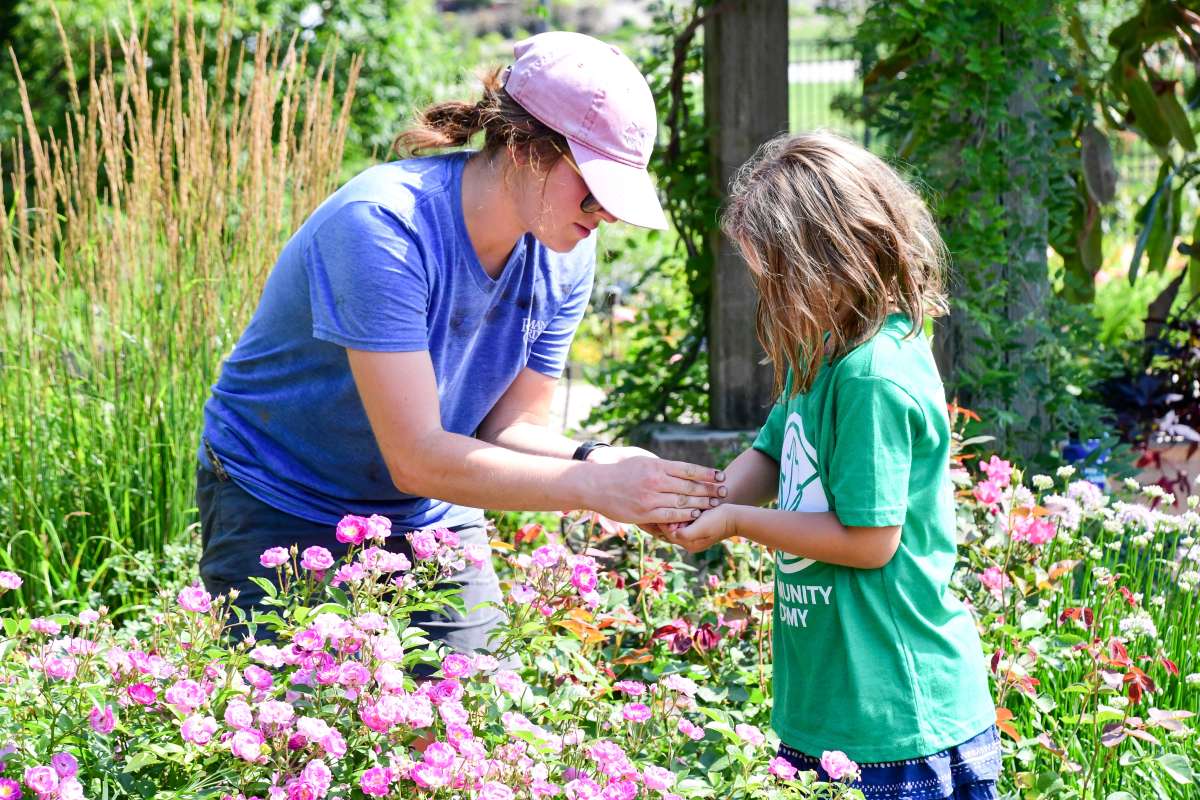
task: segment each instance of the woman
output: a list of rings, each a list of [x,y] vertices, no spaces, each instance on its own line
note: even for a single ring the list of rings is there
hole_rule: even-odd
[[[618,50],[587,36],[552,31],[518,43],[513,66],[486,79],[483,99],[476,103],[434,104],[397,141],[398,149],[417,155],[428,149],[463,146],[477,131],[484,134],[482,149],[380,164],[359,174],[324,202],[289,240],[268,278],[257,311],[228,359],[206,405],[197,489],[202,525],[201,577],[213,594],[238,589],[237,605],[247,610],[263,597],[249,576],[274,577],[257,559],[268,547],[319,544],[340,555],[333,527],[345,513],[388,516],[395,531],[439,527],[454,528],[463,544],[486,541],[481,509],[542,510],[589,508],[621,521],[652,525],[688,521],[723,496],[722,475],[712,469],[657,459],[643,450],[574,442],[546,428],[553,391],[591,292],[597,225],[616,221],[662,229],[666,221],[646,170],[657,119],[646,80]],[[450,613],[419,621],[431,637],[468,652],[483,646],[500,613],[486,606],[463,617]],[[495,573],[490,564],[455,575],[466,609],[500,597]],[[402,550],[403,536],[388,540]]]

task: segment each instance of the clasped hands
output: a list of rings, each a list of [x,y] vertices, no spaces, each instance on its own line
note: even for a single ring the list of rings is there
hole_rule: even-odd
[[[606,470],[603,483],[595,488],[600,500],[595,510],[618,521],[635,523],[659,538],[693,552],[700,552],[734,533],[732,507],[725,504],[728,492],[723,471],[688,463],[661,459],[645,449],[633,447],[605,447],[594,449],[587,459],[590,463],[611,466],[612,470]]]

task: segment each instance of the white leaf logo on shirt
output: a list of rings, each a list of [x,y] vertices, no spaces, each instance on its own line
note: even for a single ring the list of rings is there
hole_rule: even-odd
[[[830,510],[818,472],[816,450],[806,437],[801,416],[793,412],[787,418],[780,462],[779,507],[786,511],[822,512]],[[815,562],[812,560],[777,552],[776,568],[783,573],[799,572]]]

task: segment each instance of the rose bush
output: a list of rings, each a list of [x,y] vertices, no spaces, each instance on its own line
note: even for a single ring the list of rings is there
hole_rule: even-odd
[[[116,624],[105,609],[7,616],[0,651],[0,799],[124,796],[294,800],[298,798],[449,797],[589,799],[727,797],[853,798],[857,766],[838,751],[820,753],[822,768],[838,783],[822,783],[776,756],[770,725],[772,556],[744,542],[730,541],[709,561],[689,560],[658,540],[591,515],[506,525],[489,548],[462,547],[451,530],[410,533],[412,560],[381,548],[392,534],[384,519],[349,517],[330,534],[353,548],[339,563],[322,548],[266,551],[261,562],[277,570],[279,588],[267,583],[268,606],[247,620],[195,584],[177,586],[141,618]],[[1074,477],[1072,469],[1032,477],[997,456],[956,470],[960,558],[953,585],[978,617],[1006,748],[1002,790],[1008,798],[1193,798],[1194,715],[1200,710],[1200,549],[1195,497],[1178,503],[1160,487],[1122,487],[1121,497]],[[447,572],[492,557],[501,575],[506,616],[490,654],[440,653],[409,623],[414,613],[457,601],[439,582]],[[0,571],[0,591],[19,587],[23,577]],[[412,674],[423,667],[433,678],[418,683]]]
[[[115,626],[104,609],[32,618],[22,613],[4,620],[0,733],[6,743],[0,775],[0,797],[48,800],[109,796],[306,800],[311,798],[430,797],[619,799],[733,796],[861,797],[845,784],[824,784],[772,762],[760,688],[745,712],[721,709],[730,688],[701,686],[713,673],[703,660],[677,659],[689,622],[675,620],[671,643],[652,670],[649,650],[666,635],[636,622],[618,573],[597,561],[613,554],[593,548],[594,518],[565,526],[565,536],[527,525],[518,548],[494,541],[505,577],[507,623],[498,633],[493,654],[438,653],[409,622],[414,612],[454,603],[456,594],[438,585],[445,575],[490,554],[461,549],[452,530],[409,533],[414,560],[379,548],[390,533],[383,519],[348,517],[332,534],[353,547],[340,565],[322,548],[265,551],[261,561],[277,570],[279,588],[263,580],[267,607],[248,619],[196,584],[179,588],[153,611],[148,626]],[[617,630],[651,632],[642,657],[606,662],[605,646],[621,648]],[[730,663],[744,662],[755,649],[730,647]],[[657,598],[652,568],[636,579]],[[429,680],[415,681],[412,672],[423,665],[434,672]],[[3,572],[0,587],[19,585],[21,577]],[[697,651],[710,659],[715,645]]]

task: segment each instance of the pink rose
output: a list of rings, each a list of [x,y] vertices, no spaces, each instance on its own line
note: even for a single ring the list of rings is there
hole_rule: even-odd
[[[79,613],[78,618],[80,624],[85,626],[90,625],[96,622],[100,619],[100,613],[92,609],[84,609]]]
[[[477,543],[469,543],[463,547],[463,557],[477,567],[483,566],[490,559],[491,549],[488,544],[475,542]]]
[[[314,759],[307,764],[301,772],[300,778],[315,787],[318,797],[322,797],[328,793],[332,780],[332,774],[328,766],[319,759]]]
[[[634,680],[623,680],[615,683],[613,687],[632,697],[639,697],[646,693],[646,687],[643,682]]]
[[[115,727],[115,716],[111,705],[105,705],[104,710],[94,705],[89,715],[89,723],[92,729],[99,734],[106,735],[112,732]]]
[[[451,653],[444,658],[441,665],[443,675],[447,678],[458,678],[468,676],[472,671],[472,662],[470,658],[460,653]]]
[[[369,524],[366,518],[353,515],[345,515],[336,526],[335,537],[338,542],[351,545],[360,545],[366,540],[369,529]]]
[[[129,686],[126,690],[129,697],[135,702],[142,705],[149,705],[154,703],[157,698],[157,693],[154,688],[147,684],[143,683],[137,683]]]
[[[762,746],[765,742],[765,737],[761,730],[754,726],[744,723],[740,723],[735,726],[735,733],[742,739],[753,746]]]
[[[339,586],[344,583],[354,583],[361,580],[365,577],[365,571],[362,565],[358,563],[352,563],[350,564],[344,564],[337,569],[331,582],[334,587]]]
[[[181,735],[184,740],[199,746],[208,745],[219,726],[213,717],[205,715],[192,715],[185,719],[181,727]]]
[[[261,733],[256,730],[239,730],[229,739],[231,752],[234,756],[250,763],[257,763],[262,756],[261,749],[265,740]]]
[[[307,781],[292,778],[288,780],[286,786],[286,800],[318,800],[321,796],[318,792],[316,787]]]
[[[299,734],[303,735],[308,741],[319,742],[328,735],[331,729],[325,721],[318,718],[305,716],[299,718],[296,722],[296,728]]]
[[[438,547],[437,541],[435,535],[430,531],[418,531],[410,534],[410,544],[414,557],[419,560],[423,560],[428,559],[435,555]]]
[[[696,725],[686,718],[681,718],[678,724],[678,730],[686,736],[694,741],[699,741],[705,737],[704,729]]]
[[[543,569],[549,569],[554,567],[564,558],[567,553],[562,545],[554,544],[548,544],[539,547],[532,552],[531,560],[533,564]]]
[[[296,633],[293,638],[293,644],[301,650],[309,652],[320,650],[324,647],[325,643],[324,638],[318,630],[310,627]]]
[[[227,706],[224,713],[224,720],[230,727],[238,730],[251,728],[253,724],[253,713],[249,705],[240,700],[231,700]]]
[[[437,769],[448,769],[454,762],[456,755],[454,748],[449,743],[437,741],[428,745],[422,755],[424,762]]]
[[[24,783],[37,794],[42,796],[51,794],[57,790],[59,785],[59,776],[51,766],[34,766],[26,769],[24,773]]]
[[[585,594],[591,592],[596,588],[598,581],[595,570],[589,566],[581,564],[577,564],[573,569],[571,581],[572,585],[581,593]]]
[[[843,751],[826,751],[821,755],[820,765],[833,781],[840,781],[844,779],[848,782],[852,782],[857,778],[859,766],[847,757]]]
[[[75,659],[68,657],[49,656],[42,662],[42,667],[46,675],[57,680],[70,680],[75,677],[77,666]]]
[[[341,758],[347,751],[347,744],[340,732],[335,729],[330,729],[329,733],[323,738],[318,743],[322,749],[330,758],[337,759]]]
[[[525,584],[515,584],[510,592],[510,597],[514,603],[521,605],[526,605],[535,599],[537,595],[537,591]]]
[[[16,590],[23,584],[23,580],[16,574],[10,571],[0,571],[0,589],[9,590]]]
[[[512,800],[514,793],[510,788],[500,783],[493,781],[487,781],[480,785],[476,791],[474,796],[483,800]]]
[[[675,775],[669,770],[665,768],[651,765],[644,768],[642,772],[642,782],[648,790],[657,791],[661,792],[671,788],[675,782]]]
[[[504,669],[496,672],[492,677],[494,684],[502,691],[508,694],[513,694],[518,692],[524,688],[525,684],[518,674],[512,670]]]
[[[422,762],[415,765],[410,768],[408,776],[418,787],[425,789],[435,789],[445,785],[449,777],[446,771],[437,768],[427,763]]]
[[[262,553],[259,560],[261,565],[266,568],[275,568],[287,564],[290,559],[290,555],[287,549],[280,547],[274,547],[268,549]]]
[[[1013,470],[1011,463],[1001,459],[993,455],[989,461],[980,464],[980,469],[987,474],[990,480],[999,488],[1006,488],[1010,483]],[[832,751],[836,753],[841,751]]]
[[[302,551],[300,564],[301,568],[316,572],[320,572],[329,569],[333,564],[335,560],[328,549],[318,546],[311,546]]]
[[[769,772],[782,780],[791,780],[798,772],[797,768],[786,759],[777,755],[769,761]]]
[[[625,705],[622,710],[622,715],[625,720],[638,723],[645,723],[651,716],[651,711],[649,707],[642,703],[631,703]]]
[[[58,800],[85,800],[82,784],[76,777],[69,777],[61,780],[58,789]]]
[[[40,618],[31,619],[30,628],[33,632],[54,636],[61,632],[61,624],[47,618]]]
[[[207,700],[207,696],[202,687],[196,681],[185,679],[177,682],[167,689],[164,696],[165,702],[184,713],[189,713],[202,705]]]
[[[369,669],[359,662],[347,661],[340,665],[338,672],[337,681],[340,685],[353,688],[361,687],[367,684],[371,678],[371,674]]]
[[[367,538],[372,540],[381,542],[385,540],[390,536],[392,527],[392,522],[389,518],[379,515],[372,515],[367,521],[368,529]]]
[[[78,762],[70,753],[64,752],[60,752],[51,757],[51,764],[59,778],[68,778],[75,777],[78,771]]]
[[[382,796],[387,794],[390,780],[390,770],[378,766],[365,770],[360,777],[360,787],[364,794],[376,796]]]
[[[247,683],[253,687],[262,691],[269,690],[273,683],[272,675],[265,669],[256,665],[249,665],[243,669],[243,675]]]
[[[1012,585],[1011,581],[1005,573],[997,566],[989,566],[980,576],[980,580],[983,585],[992,592],[998,595],[1002,593],[1004,589]]]
[[[449,548],[455,548],[460,546],[460,539],[457,532],[447,528],[438,528],[433,531],[436,540],[443,546]]]
[[[979,482],[974,488],[973,493],[977,501],[987,506],[992,506],[1000,501],[1002,494],[1000,487],[990,480]]]
[[[194,613],[207,613],[211,608],[211,595],[197,584],[182,589],[177,598],[178,605],[185,610]]]
[[[290,724],[294,718],[295,714],[294,708],[288,703],[280,701],[269,700],[259,705],[258,711],[260,724],[277,726],[281,727]]]

